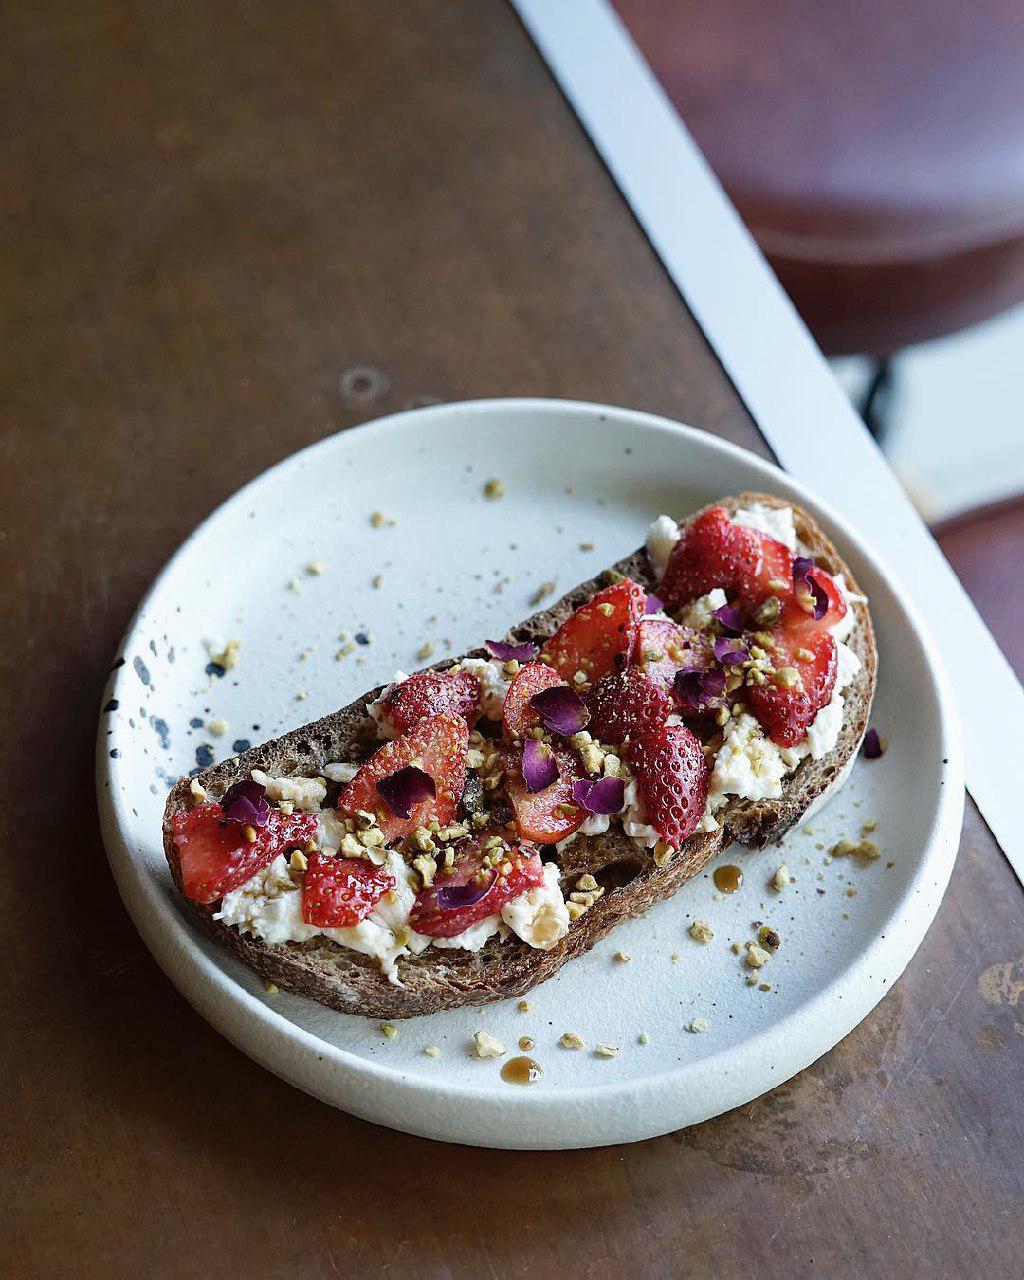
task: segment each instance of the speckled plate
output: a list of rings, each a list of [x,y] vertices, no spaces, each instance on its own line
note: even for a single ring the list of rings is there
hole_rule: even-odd
[[[640,413],[572,402],[506,400],[444,406],[406,413],[327,439],[255,479],[200,526],[157,578],[128,630],[104,699],[98,738],[98,791],[107,849],[124,901],[155,957],[197,1010],[244,1051],[288,1081],[341,1108],[392,1127],[439,1139],[499,1147],[562,1148],[634,1141],[694,1123],[749,1100],[805,1067],[856,1026],[900,975],[935,915],[954,861],[963,804],[962,760],[952,707],[934,650],[889,574],[852,531],[784,473],[712,436]],[[265,994],[259,979],[193,930],[175,898],[161,848],[160,819],[168,787],[177,776],[333,710],[416,660],[424,641],[456,654],[524,616],[539,582],[554,577],[563,590],[638,545],[653,514],[685,512],[710,499],[748,487],[790,495],[815,512],[843,550],[871,599],[882,660],[874,722],[892,742],[883,761],[857,764],[847,789],[779,852],[726,851],[718,861],[740,865],[744,884],[730,897],[716,894],[709,870],[647,916],[623,927],[530,996],[528,1013],[512,1002],[409,1020],[387,1041],[375,1021],[337,1014],[298,997]],[[528,1034],[544,1076],[529,1088],[503,1083],[498,1062],[469,1056],[475,1030],[491,1031],[511,1048]],[[762,973],[769,990],[749,985],[729,942],[749,938],[754,920],[772,923],[784,942]],[[868,866],[825,858],[829,845],[871,820],[884,858]],[[239,664],[221,679],[210,672],[206,640],[239,637]],[[769,877],[784,859],[796,880],[781,896],[768,891]],[[700,946],[685,931],[695,917],[710,921],[715,939]],[[578,1032],[587,1048],[568,1052],[557,1043],[563,1031]],[[488,501],[482,487],[492,475],[504,483],[504,498]],[[615,1059],[595,1055],[597,1042],[620,1046]],[[707,1021],[701,1034],[686,1029],[693,1018]],[[375,528],[374,509],[395,521]]]

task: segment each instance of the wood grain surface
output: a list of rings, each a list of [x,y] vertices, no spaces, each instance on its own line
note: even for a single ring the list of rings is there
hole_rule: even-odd
[[[686,419],[764,453],[760,438],[514,18],[500,0],[347,0],[335,4],[42,3],[5,10],[0,478],[0,847],[5,948],[0,1273],[14,1277],[623,1276],[1015,1276],[1021,1274],[1024,1030],[1021,891],[972,808],[952,886],[936,924],[906,975],[866,1022],[812,1069],[750,1106],[695,1129],[627,1148],[531,1156],[448,1147],[375,1128],[313,1101],[264,1072],[211,1030],[161,975],[120,906],[98,834],[91,755],[100,692],[119,637],[150,578],[199,519],[256,472],[328,432],[423,399],[535,393],[605,399]]]

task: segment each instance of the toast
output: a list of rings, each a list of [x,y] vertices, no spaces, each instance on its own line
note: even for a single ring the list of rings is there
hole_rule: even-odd
[[[388,686],[380,686],[337,712],[179,781],[168,795],[163,824],[164,847],[174,882],[189,912],[203,931],[269,982],[340,1011],[377,1018],[403,1018],[521,996],[592,947],[622,921],[642,915],[702,871],[719,850],[735,839],[755,849],[777,841],[838,783],[852,764],[866,729],[876,680],[877,655],[869,611],[849,569],[809,513],[768,494],[746,493],[716,502],[731,514],[748,507],[791,508],[801,551],[831,575],[843,574],[856,624],[846,641],[859,661],[859,669],[843,692],[843,722],[835,745],[821,759],[804,758],[785,779],[780,799],[728,799],[717,812],[717,830],[695,830],[663,866],[618,827],[601,834],[579,836],[553,853],[566,894],[585,875],[593,876],[602,890],[553,949],[540,951],[515,937],[492,937],[477,951],[429,948],[419,955],[404,955],[397,963],[397,980],[389,981],[375,960],[321,936],[271,946],[217,919],[216,905],[188,901],[183,892],[181,864],[171,824],[195,803],[196,782],[214,799],[258,769],[270,775],[315,778],[331,762],[361,763],[380,745],[366,707],[380,698]],[[658,585],[646,548],[641,548],[511,629],[504,639],[511,642],[543,641],[614,576],[623,574],[651,593]],[[460,659],[450,658],[431,669],[443,672]],[[709,508],[679,523],[683,530]],[[486,650],[476,649],[464,657],[488,657]]]

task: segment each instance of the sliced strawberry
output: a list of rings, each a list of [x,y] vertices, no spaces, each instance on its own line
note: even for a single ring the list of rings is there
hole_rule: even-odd
[[[470,673],[461,669],[452,673],[429,670],[419,671],[393,687],[383,700],[381,711],[395,734],[400,735],[428,717],[439,715],[461,716],[471,728],[479,716],[480,682]]]
[[[695,829],[703,816],[708,794],[709,771],[699,739],[683,725],[664,725],[642,731],[630,751],[630,764],[650,823],[668,845],[678,848]]]
[[[653,682],[663,688],[671,687],[677,670],[701,664],[705,653],[710,651],[710,642],[702,633],[667,620],[646,618],[640,624],[638,643],[634,663]]]
[[[381,746],[343,789],[337,807],[342,814],[352,817],[360,810],[374,813],[387,844],[410,835],[415,828],[436,819],[442,826],[452,821],[465,784],[468,729],[465,719],[450,715],[436,715],[421,721],[403,735]],[[414,805],[406,819],[391,811],[377,790],[377,782],[411,765],[423,770],[434,780],[436,795]]]
[[[352,928],[369,915],[380,899],[397,885],[394,876],[363,858],[339,858],[316,853],[310,855],[302,884],[302,919],[307,924],[322,928]]]
[[[672,551],[658,593],[670,608],[674,608],[719,587],[729,591],[740,586],[743,581],[756,575],[760,559],[758,536],[751,530],[732,522],[724,508],[716,507],[705,512],[686,529]]]
[[[577,672],[583,671],[590,683],[610,673],[624,669],[633,657],[646,593],[630,579],[623,579],[601,591],[573,613],[543,647],[564,681],[572,685]]]
[[[498,913],[504,905],[529,889],[543,883],[543,867],[537,851],[528,844],[506,843],[499,852],[500,860],[493,858],[495,850],[484,850],[486,835],[482,834],[460,846],[460,857],[452,871],[438,875],[433,884],[419,893],[409,916],[409,924],[416,932],[429,937],[453,937],[485,919]],[[484,862],[485,854],[496,864],[490,867]]]
[[[505,779],[506,792],[513,809],[517,831],[521,838],[539,843],[554,843],[575,832],[588,815],[573,799],[573,784],[585,777],[575,753],[557,744],[553,748],[559,772],[558,778],[549,786],[538,792],[528,791],[521,772],[521,752],[510,753],[507,761]]]
[[[188,899],[201,903],[211,903],[243,884],[272,861],[280,852],[303,845],[315,835],[317,828],[317,815],[298,812],[288,815],[272,807],[265,826],[253,828],[255,839],[249,842],[244,824],[226,818],[219,803],[205,802],[172,817],[173,840],[178,851],[183,891]]]
[[[539,662],[532,662],[523,666],[510,685],[503,704],[503,715],[505,731],[510,739],[523,738],[529,730],[541,724],[540,716],[530,704],[530,699],[541,690],[564,683],[562,677],[551,667]]]
[[[745,693],[752,712],[768,736],[779,746],[790,747],[803,740],[818,711],[830,701],[835,686],[837,671],[837,651],[834,639],[827,630],[811,634],[791,637],[773,633],[778,650],[772,655],[777,674],[780,669],[798,674],[798,683],[794,686],[779,683],[777,676],[763,686],[752,686]]]
[[[666,690],[648,678],[639,666],[632,666],[622,673],[605,676],[585,694],[585,701],[590,713],[589,731],[602,741],[619,744],[645,726],[662,724],[674,709],[673,702]]]

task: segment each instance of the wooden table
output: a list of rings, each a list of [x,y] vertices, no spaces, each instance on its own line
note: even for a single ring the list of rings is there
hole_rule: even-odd
[[[1024,1018],[1020,888],[972,807],[958,865],[939,919],[905,977],[863,1025],[804,1075],[745,1108],[697,1128],[628,1148],[533,1155],[451,1148],[372,1127],[300,1095],[237,1052],[190,1010],[155,966],[120,907],[96,824],[91,757],[99,694],[119,636],[147,582],[195,523],[250,476],[325,433],[424,399],[535,393],[609,400],[689,420],[764,454],[767,448],[503,0],[354,0],[329,6],[51,3],[8,8],[5,79],[3,418],[0,483],[3,919],[7,955],[0,1272],[12,1276],[679,1276],[1018,1276],[1022,1269]]]

